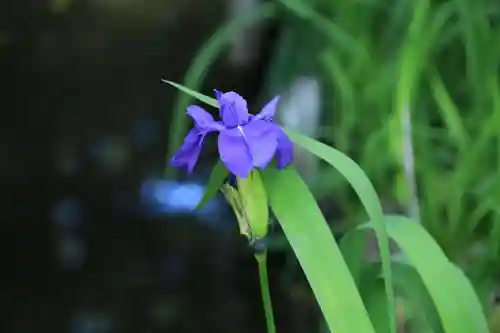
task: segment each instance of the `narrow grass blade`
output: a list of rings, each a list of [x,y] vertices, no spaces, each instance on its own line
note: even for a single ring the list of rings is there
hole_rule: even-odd
[[[365,59],[369,58],[368,52],[363,44],[350,35],[341,27],[325,18],[316,12],[307,2],[295,0],[279,0],[285,7],[296,15],[304,19],[310,20],[315,25],[324,33],[331,38],[334,43],[337,44],[354,55],[363,55]]]
[[[393,117],[389,123],[390,129],[390,146],[392,147],[396,164],[400,166],[396,176],[396,186],[395,191],[400,204],[402,204],[407,208],[407,212],[418,221],[420,220],[420,212],[417,194],[417,189],[414,158],[414,148],[412,130],[414,125],[412,117],[413,101],[419,77],[428,55],[429,45],[426,35],[430,0],[422,0],[414,3],[412,19],[409,25],[407,35],[400,54],[397,69],[397,82],[395,96]]]
[[[216,99],[207,96],[203,94],[197,92],[184,86],[174,82],[162,79],[161,81],[165,83],[169,84],[176,88],[197,99],[205,103],[214,107],[218,108],[218,103]]]
[[[469,139],[468,134],[463,124],[462,118],[457,107],[448,93],[438,73],[435,69],[431,74],[430,78],[431,88],[439,110],[444,121],[451,135],[457,144],[461,153],[466,153],[469,143]]]
[[[229,173],[227,169],[224,166],[219,160],[212,170],[209,180],[206,186],[206,190],[202,198],[198,204],[197,203],[196,209],[200,209],[204,207],[207,202],[212,199],[212,198],[217,192]]]

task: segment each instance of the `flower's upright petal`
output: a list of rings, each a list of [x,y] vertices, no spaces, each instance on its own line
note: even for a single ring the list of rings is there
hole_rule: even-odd
[[[205,135],[201,133],[194,127],[187,135],[182,145],[175,155],[171,158],[170,164],[175,167],[182,168],[186,169],[188,172],[192,172],[200,154],[202,148]]]
[[[235,92],[230,92],[222,93],[216,90],[216,96],[218,100],[219,104],[219,108],[220,116],[222,120],[226,127],[231,128],[243,125],[247,123],[249,118],[247,103],[245,99],[241,96]]]
[[[223,125],[217,122],[213,119],[212,115],[200,107],[195,105],[192,105],[187,108],[188,115],[192,117],[195,123],[196,128],[201,132],[210,133],[208,132],[221,131],[225,129]]]
[[[229,171],[238,177],[246,178],[253,167],[251,154],[248,146],[239,128],[235,128],[220,132],[218,139],[218,147],[221,160],[225,165]]]
[[[276,96],[264,106],[260,113],[255,116],[255,119],[262,119],[268,121],[273,121],[277,107],[277,105],[280,99],[280,96]]]
[[[279,169],[285,167],[291,163],[293,159],[293,145],[292,143],[284,131],[280,128],[279,130],[280,132],[277,140],[278,144],[276,153],[277,165]]]
[[[272,123],[262,120],[258,120],[254,119],[241,128],[248,146],[249,146],[252,157],[252,162],[255,167],[264,168],[268,165],[276,153],[278,136],[281,130],[279,127]]]
[[[220,101],[221,97],[222,97],[223,93],[216,89],[214,89],[214,92],[217,100]]]

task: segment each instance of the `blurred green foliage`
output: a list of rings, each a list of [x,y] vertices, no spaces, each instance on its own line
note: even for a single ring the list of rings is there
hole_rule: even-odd
[[[412,217],[417,216],[452,261],[461,265],[473,282],[487,310],[500,268],[500,99],[499,79],[500,49],[500,4],[493,0],[438,0],[400,1],[392,0],[326,1],[280,0],[263,6],[257,10],[265,13],[272,5],[280,9],[275,12],[280,16],[295,15],[298,19],[284,21],[286,25],[300,25],[300,37],[294,45],[286,44],[287,52],[300,55],[320,68],[318,74],[323,85],[332,90],[324,93],[323,136],[360,164],[386,202],[394,202]],[[344,220],[334,222],[353,226],[364,220],[365,212],[336,171],[326,168],[318,173],[318,186],[313,186],[313,191],[319,199],[335,200],[343,209]],[[216,34],[201,50],[193,66],[184,83],[196,91],[203,79],[203,73],[225,44],[223,36],[236,35],[240,27],[234,22]],[[303,41],[318,36],[324,37],[324,44],[310,52],[304,51]],[[177,117],[172,129],[172,147],[176,147],[184,128],[178,125],[184,121]],[[183,114],[188,97],[176,109],[178,114]],[[274,76],[273,70],[284,66],[274,65],[269,75]],[[261,14],[254,18],[269,16]]]

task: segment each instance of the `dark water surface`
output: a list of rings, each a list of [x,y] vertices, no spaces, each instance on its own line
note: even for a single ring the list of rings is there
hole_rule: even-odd
[[[138,0],[121,1],[29,1],[0,4],[0,56],[3,82],[2,103],[3,115],[0,145],[0,175],[3,191],[3,243],[6,247],[5,274],[7,281],[2,298],[6,304],[8,332],[61,332],[84,333],[128,332],[263,332],[265,328],[255,264],[244,240],[238,236],[233,214],[220,197],[197,214],[190,211],[200,197],[210,168],[215,160],[214,149],[207,148],[197,173],[182,179],[162,179],[168,136],[168,121],[176,91],[158,82],[161,76],[180,82],[198,46],[225,19],[221,12],[223,2]],[[272,288],[280,332],[305,332],[316,325],[316,307],[301,274],[289,279],[292,283],[282,284],[285,255],[278,252],[270,258]],[[253,63],[249,67],[235,68],[220,60],[206,82],[207,92],[212,87],[238,90],[251,99],[256,98],[260,83],[262,63]]]

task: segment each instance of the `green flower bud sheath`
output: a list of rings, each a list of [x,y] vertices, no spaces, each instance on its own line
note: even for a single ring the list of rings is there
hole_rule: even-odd
[[[221,188],[226,199],[233,209],[237,218],[240,234],[244,235],[252,243],[267,236],[269,214],[267,197],[263,183],[258,170],[252,170],[247,178],[243,178],[237,177],[237,189],[225,183]],[[267,267],[267,251],[254,253],[258,265],[260,286],[268,333],[276,333],[271,299],[270,294]]]
[[[261,178],[258,170],[253,169],[247,178],[243,178],[237,177],[237,189],[244,207],[244,211],[254,240],[263,238],[267,235],[268,229],[268,222],[269,216],[267,195]]]

